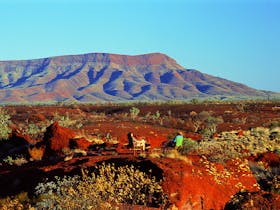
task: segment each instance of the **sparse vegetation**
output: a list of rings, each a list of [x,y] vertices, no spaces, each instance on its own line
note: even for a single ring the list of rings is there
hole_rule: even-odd
[[[68,112],[66,112],[65,115],[60,115],[57,113],[55,113],[53,120],[50,124],[54,121],[57,121],[62,127],[66,127],[71,128],[69,127],[74,127],[78,128],[78,129],[82,127],[82,123],[81,122],[77,122],[77,120],[75,119],[71,119]]]
[[[7,140],[9,135],[11,132],[10,124],[11,124],[10,116],[4,108],[0,107],[0,140]]]
[[[51,209],[55,208],[60,209],[91,209],[116,209],[117,206],[124,203],[158,207],[165,204],[167,200],[166,196],[163,191],[160,182],[156,181],[155,177],[151,177],[147,174],[134,167],[133,165],[116,167],[110,164],[106,165],[104,164],[96,168],[97,172],[90,175],[87,172],[83,171],[82,177],[77,176],[69,177],[65,177],[61,179],[57,177],[55,181],[40,183],[36,188],[36,193],[40,198],[40,202],[36,203],[36,208]]]
[[[253,164],[246,160],[267,152],[280,155],[280,135],[278,105],[273,104],[261,107],[249,102],[230,104],[228,101],[228,107],[221,109],[214,107],[219,105],[209,101],[205,104],[196,101],[186,104],[172,101],[168,104],[130,103],[119,105],[105,104],[101,106],[71,105],[71,110],[60,105],[45,115],[34,111],[30,115],[30,107],[23,109],[18,113],[15,108],[1,108],[0,113],[4,115],[1,126],[6,133],[0,139],[8,139],[13,121],[22,133],[30,135],[32,143],[22,147],[19,155],[15,155],[12,144],[4,145],[5,141],[0,142],[12,153],[1,157],[0,166],[10,168],[22,167],[43,164],[47,159],[41,162],[46,148],[42,139],[47,127],[54,121],[58,121],[60,126],[70,128],[75,131],[76,136],[72,139],[77,145],[72,148],[63,149],[61,154],[62,166],[66,166],[75,170],[82,165],[87,165],[89,159],[100,158],[107,155],[115,156],[124,154],[140,161],[144,160],[155,161],[162,166],[173,161],[181,162],[190,168],[192,178],[199,176],[207,176],[211,178],[214,184],[223,185],[231,178],[235,181],[232,188],[245,191],[245,184],[237,179],[255,175],[262,189],[274,193],[279,193],[279,168],[270,168],[260,162]],[[36,188],[38,197],[31,201],[28,197],[23,200],[16,196],[10,196],[0,201],[0,209],[48,209],[59,208],[104,209],[131,208],[135,205],[162,207],[168,202],[160,181],[156,180],[151,174],[140,171],[137,167],[131,168],[130,165],[119,167],[112,165],[103,165],[94,169],[94,173],[85,173],[81,176],[75,176],[60,178],[42,183]],[[150,151],[138,153],[122,147],[128,131],[134,131],[137,137],[144,137],[152,144]],[[180,150],[171,149],[164,152],[157,145],[164,139],[173,138],[177,129],[183,131],[191,138],[186,138]],[[174,175],[179,177],[185,173],[174,171]],[[35,163],[27,163],[34,160],[39,161]],[[229,169],[232,165],[236,172]],[[83,149],[75,148],[79,144]],[[256,113],[251,111],[258,107]],[[272,111],[266,115],[266,110]],[[19,120],[16,116],[21,113]],[[174,198],[181,195],[174,194]],[[25,109],[29,111],[25,113]]]
[[[266,152],[278,150],[280,149],[279,142],[280,144],[280,139],[276,138],[272,140],[270,138],[270,130],[267,128],[258,127],[244,132],[243,136],[237,136],[237,131],[225,132],[221,133],[221,136],[215,139],[211,139],[207,138],[200,142],[198,149],[198,154],[203,154],[208,157],[211,161],[225,162],[230,159],[238,157],[248,157],[254,155],[260,154]]]

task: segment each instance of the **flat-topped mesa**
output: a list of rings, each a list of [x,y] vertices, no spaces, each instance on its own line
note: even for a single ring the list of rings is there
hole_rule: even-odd
[[[130,65],[128,66],[135,65],[153,65],[170,64],[177,65],[179,66],[174,59],[171,58],[164,54],[160,53],[151,53],[149,54],[137,55],[133,56],[121,55],[113,54],[109,54],[110,60],[113,64],[114,63],[121,65]]]
[[[109,63],[107,64],[112,63],[123,66],[145,65],[161,65],[165,64],[167,65],[171,65],[177,68],[184,68],[178,64],[175,60],[164,54],[160,53],[153,53],[138,55],[123,55],[119,54],[101,53],[88,53],[90,54],[78,55],[63,56],[53,57],[51,58],[52,62],[57,63],[81,62],[86,62],[84,61],[92,62]]]
[[[200,72],[195,70],[188,70],[181,66],[173,59],[162,53],[154,53],[139,55],[125,55],[105,53],[89,53],[80,55],[70,55],[28,60],[0,61],[0,103],[33,103],[69,101],[90,102],[138,100],[148,101],[151,100],[184,100],[193,98],[224,97],[222,98],[241,97],[267,97],[268,92],[256,90],[245,85],[209,75]]]

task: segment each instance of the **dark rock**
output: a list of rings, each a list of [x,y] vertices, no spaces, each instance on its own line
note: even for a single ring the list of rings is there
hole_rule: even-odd
[[[30,136],[20,133],[21,132],[17,129],[13,129],[11,134],[8,140],[0,142],[0,158],[3,158],[9,156],[22,155],[28,158],[29,156],[28,149],[27,149],[29,144],[34,141],[29,137]]]
[[[257,192],[251,192],[253,193],[247,192],[240,192],[235,195],[225,206],[224,210],[252,209],[273,210],[275,210],[280,209],[280,195],[261,191]]]
[[[22,146],[30,144],[34,142],[35,141],[31,139],[29,135],[25,134],[23,134],[17,129],[13,129],[11,134],[9,138],[9,141],[15,146]]]

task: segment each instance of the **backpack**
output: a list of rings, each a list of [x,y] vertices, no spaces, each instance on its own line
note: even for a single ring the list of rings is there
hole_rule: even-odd
[[[175,147],[176,146],[176,142],[174,138],[172,141],[170,141],[168,146],[171,147]]]

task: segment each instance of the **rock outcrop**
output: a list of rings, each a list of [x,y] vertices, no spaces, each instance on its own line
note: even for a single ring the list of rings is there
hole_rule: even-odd
[[[210,163],[207,159],[194,156],[183,159],[161,159],[155,160],[156,165],[163,170],[164,183],[163,181],[164,190],[168,193],[170,201],[180,210],[199,209],[223,209],[226,204],[231,198],[233,196],[241,190],[247,189],[250,192],[259,191],[257,182],[253,174],[249,170],[249,168],[243,169],[239,168],[239,163],[236,162],[236,166],[230,165],[223,166],[223,165],[216,163]]]
[[[70,148],[73,149],[77,149],[86,150],[93,144],[85,138],[83,137],[80,138],[75,138],[70,140]]]
[[[53,155],[62,154],[64,149],[69,149],[69,144],[71,139],[73,139],[76,135],[74,131],[68,128],[61,127],[58,122],[55,122],[49,126],[46,131],[44,135],[43,141],[46,146],[46,156]]]

